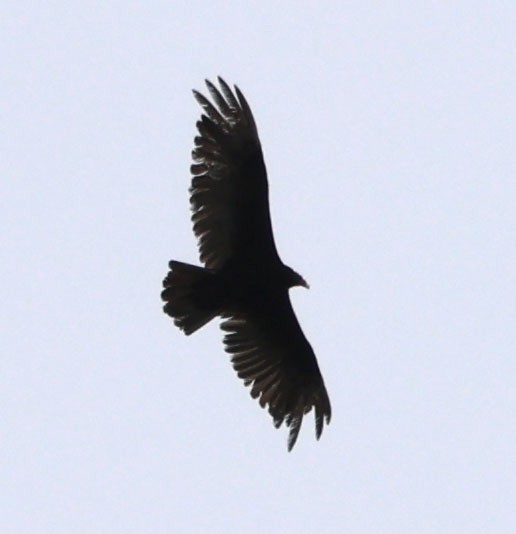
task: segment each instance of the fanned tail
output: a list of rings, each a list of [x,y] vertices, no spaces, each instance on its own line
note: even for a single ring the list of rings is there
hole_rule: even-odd
[[[165,302],[164,312],[173,318],[175,324],[189,336],[219,314],[221,296],[217,288],[217,275],[208,269],[176,261],[169,261],[170,270],[163,281],[164,289],[160,295]]]

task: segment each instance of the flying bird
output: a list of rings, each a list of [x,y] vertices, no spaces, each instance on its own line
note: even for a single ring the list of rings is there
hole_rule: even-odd
[[[289,297],[289,289],[296,286],[309,287],[304,279],[280,260],[274,240],[269,207],[267,174],[256,124],[249,105],[236,85],[233,91],[220,76],[217,87],[209,81],[205,81],[211,101],[196,90],[192,93],[204,112],[196,125],[198,130],[192,153],[190,199],[194,232],[197,237],[202,267],[173,260],[169,262],[169,271],[163,282],[164,311],[186,335],[190,335],[217,316],[222,318],[221,328],[224,332],[224,348],[231,357],[232,366],[261,406],[268,409],[277,429],[283,422],[289,430],[288,447],[289,452],[296,442],[304,415],[314,409],[316,438],[320,438],[324,423],[329,424],[331,416],[330,401],[312,348],[302,332]]]

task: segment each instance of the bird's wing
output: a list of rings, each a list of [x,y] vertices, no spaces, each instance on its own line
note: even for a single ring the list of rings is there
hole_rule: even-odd
[[[314,408],[315,414],[316,438],[321,436],[324,421],[329,424],[331,416],[331,408],[329,398],[313,351],[301,329],[291,305],[288,292],[274,300],[274,304],[254,312],[236,312],[228,315],[220,327],[227,333],[224,337],[225,350],[230,353],[233,366],[239,377],[244,380],[245,385],[251,386],[251,396],[258,399],[262,407],[267,406],[277,428],[284,422],[289,429],[288,450],[292,449],[297,439],[303,416]]]
[[[220,90],[207,80],[206,83],[213,103],[195,90],[194,95],[204,112],[197,124],[199,135],[195,137],[192,155],[194,162],[190,168],[193,176],[190,190],[193,227],[199,243],[200,258],[207,268],[218,269],[230,258],[238,258],[250,263],[255,261],[264,262],[278,259],[273,236],[269,209],[267,175],[255,121],[249,106],[239,89],[235,86],[234,93],[219,76]]]

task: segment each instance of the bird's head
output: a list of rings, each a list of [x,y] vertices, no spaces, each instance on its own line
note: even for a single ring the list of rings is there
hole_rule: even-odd
[[[299,286],[306,287],[304,288],[310,289],[308,284],[303,277],[296,272],[288,266],[284,266],[284,273],[286,284],[288,288]]]

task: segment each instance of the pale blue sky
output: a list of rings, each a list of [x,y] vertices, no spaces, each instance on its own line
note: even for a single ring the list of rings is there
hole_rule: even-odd
[[[0,263],[2,355],[0,361],[0,531],[21,533],[202,532],[398,533],[515,532],[516,512],[516,7],[513,2],[78,2],[4,2],[0,11],[1,102]],[[268,415],[253,401],[231,368],[215,323],[186,339],[162,312],[159,292],[169,258],[197,262],[196,246],[189,219],[188,193],[190,153],[199,110],[190,92],[218,74],[240,86],[254,110],[269,171],[271,204],[276,240],[283,260],[306,277],[312,289],[291,292],[298,317],[318,357],[333,405],[333,420],[317,443],[309,415],[293,453],[286,453],[286,430],[274,430]]]

